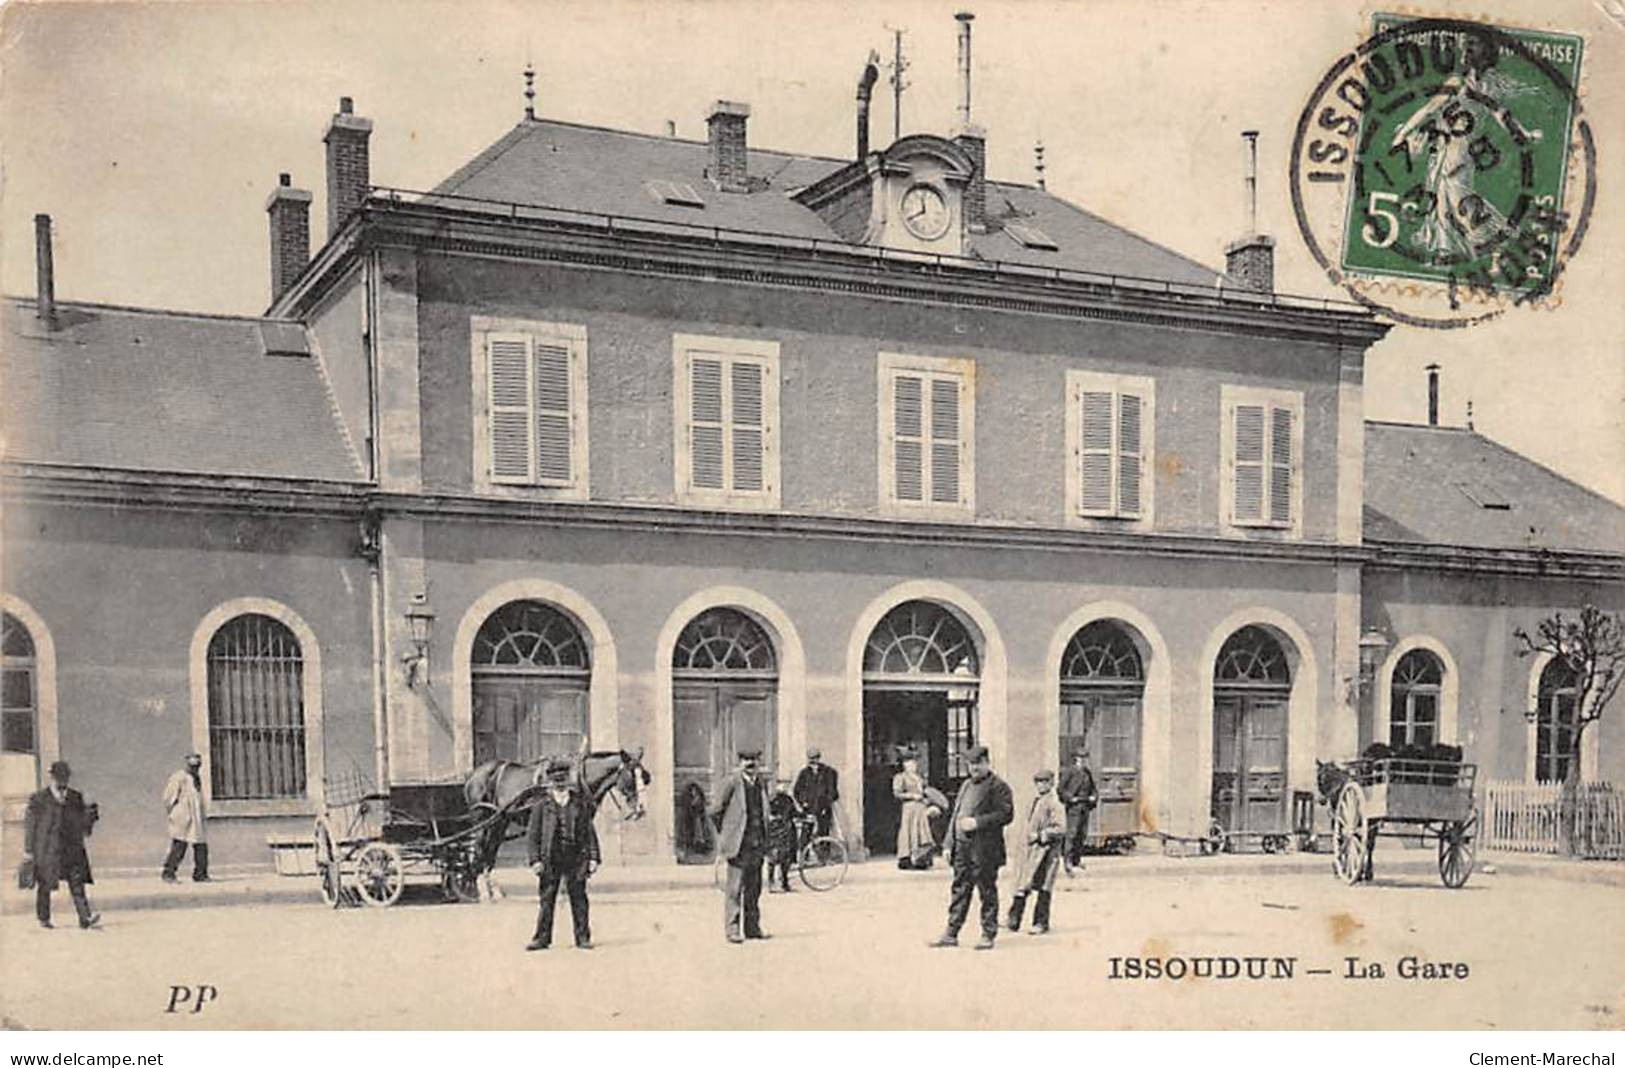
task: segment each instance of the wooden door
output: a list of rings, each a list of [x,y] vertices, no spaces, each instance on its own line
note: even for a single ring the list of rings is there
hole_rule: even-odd
[[[673,693],[675,843],[678,860],[688,862],[706,862],[714,855],[714,831],[703,821],[722,778],[737,766],[738,751],[761,750],[763,774],[771,776],[777,764],[776,700],[773,683],[706,683],[677,683]]]
[[[531,762],[550,756],[574,756],[587,738],[587,689],[579,683],[521,676],[476,675],[473,684],[473,761],[476,766],[491,759]]]
[[[1271,692],[1221,693],[1215,694],[1214,751],[1212,794],[1213,814],[1224,830],[1234,833],[1282,833],[1286,827],[1287,733],[1288,698],[1285,694]]]
[[[1088,692],[1062,692],[1060,750],[1062,767],[1069,765],[1072,753],[1080,746],[1090,752],[1090,767],[1100,799],[1092,818],[1089,832],[1092,839],[1130,834],[1138,829],[1138,793],[1140,777],[1140,737],[1143,702],[1140,693]]]

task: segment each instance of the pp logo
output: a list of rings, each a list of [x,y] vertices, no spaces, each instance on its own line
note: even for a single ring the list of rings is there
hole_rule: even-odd
[[[182,985],[172,985],[168,1006],[165,1012],[171,1014],[181,1011],[190,1004],[190,1014],[202,1013],[205,1005],[218,998],[218,989],[210,985],[200,985],[195,988]]]

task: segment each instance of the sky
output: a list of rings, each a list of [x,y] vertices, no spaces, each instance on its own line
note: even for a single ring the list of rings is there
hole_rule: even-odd
[[[1245,230],[1242,129],[1259,129],[1259,227],[1277,238],[1277,289],[1311,296],[1343,296],[1313,263],[1292,219],[1287,176],[1292,130],[1316,83],[1337,58],[1357,44],[1375,6],[1343,0],[1138,0],[899,2],[672,0],[530,3],[421,1],[13,3],[0,12],[0,285],[8,295],[34,292],[32,215],[53,215],[58,299],[257,315],[269,301],[266,198],[282,170],[313,194],[313,242],[326,239],[322,132],[342,95],[373,122],[372,181],[417,190],[431,187],[512,127],[523,115],[522,68],[535,64],[540,116],[661,134],[672,119],[681,137],[703,138],[707,105],[720,98],[750,102],[749,139],[754,146],[844,157],[851,152],[855,85],[870,48],[889,60],[896,28],[908,58],[902,132],[948,133],[957,116],[956,9],[974,11],[973,117],[987,132],[990,176],[1031,182],[1035,141],[1044,141],[1049,190],[1211,266],[1222,267],[1224,245]],[[1625,25],[1585,0],[1430,0],[1427,10],[1585,36],[1582,102],[1598,142],[1598,199],[1584,247],[1567,269],[1555,309],[1514,308],[1495,322],[1450,332],[1397,325],[1366,357],[1366,418],[1424,422],[1427,363],[1442,365],[1441,423],[1463,426],[1470,398],[1477,430],[1622,503],[1625,496],[1625,95]],[[886,82],[876,88],[873,143],[889,144],[894,117]]]

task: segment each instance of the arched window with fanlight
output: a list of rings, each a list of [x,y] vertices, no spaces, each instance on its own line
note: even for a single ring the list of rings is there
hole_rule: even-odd
[[[1439,741],[1440,703],[1444,669],[1437,656],[1424,649],[1413,649],[1405,654],[1395,667],[1390,691],[1389,742],[1391,746],[1430,746]]]
[[[1070,639],[1063,654],[1060,669],[1060,731],[1058,751],[1061,767],[1069,766],[1076,752],[1085,750],[1099,797],[1099,805],[1087,833],[1094,840],[1129,834],[1138,829],[1137,808],[1145,668],[1140,649],[1124,626],[1113,620],[1096,620],[1079,629]]]
[[[549,756],[576,754],[588,736],[588,696],[591,672],[590,651],[576,622],[556,607],[538,600],[515,600],[499,608],[484,621],[474,638],[470,658],[473,698],[473,758],[475,765],[496,759],[530,762]]]
[[[307,748],[303,650],[290,627],[267,614],[245,613],[229,620],[212,635],[206,652],[211,797],[217,800],[256,800],[306,796]]]
[[[1570,772],[1577,721],[1578,674],[1564,658],[1554,657],[1542,669],[1538,685],[1535,727],[1535,781],[1541,783],[1563,783]]]
[[[670,664],[673,700],[674,803],[677,822],[676,844],[679,861],[700,861],[710,858],[713,838],[706,830],[695,797],[711,798],[722,777],[736,764],[738,752],[757,751],[769,774],[777,762],[778,652],[772,637],[756,618],[734,607],[718,606],[704,610],[689,620],[678,634]]]

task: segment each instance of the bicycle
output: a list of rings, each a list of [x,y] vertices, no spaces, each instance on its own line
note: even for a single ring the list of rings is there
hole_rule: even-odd
[[[831,829],[837,833],[826,835],[815,835],[817,818],[809,814],[795,817],[798,841],[802,842],[793,864],[801,881],[808,889],[819,892],[835,889],[843,882],[849,867],[848,848],[839,833],[838,823]],[[727,859],[719,855],[713,863],[713,883],[720,890],[725,888]]]

